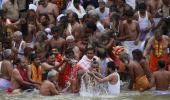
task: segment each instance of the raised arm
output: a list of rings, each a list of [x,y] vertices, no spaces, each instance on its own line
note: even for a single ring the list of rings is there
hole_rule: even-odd
[[[154,40],[153,37],[151,37],[148,42],[144,51],[143,55],[145,58],[147,54],[149,54],[152,44],[153,40]]]

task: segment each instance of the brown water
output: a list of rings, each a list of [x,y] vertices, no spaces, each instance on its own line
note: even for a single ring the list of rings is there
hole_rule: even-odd
[[[128,91],[120,91],[122,92],[118,95],[104,95],[93,97],[83,97],[78,94],[63,94],[58,96],[48,97],[41,96],[36,92],[26,93],[26,92],[18,94],[12,95],[7,94],[1,91],[0,94],[0,100],[170,100],[170,93],[164,92],[165,93],[160,92],[148,91],[142,93],[138,92]]]

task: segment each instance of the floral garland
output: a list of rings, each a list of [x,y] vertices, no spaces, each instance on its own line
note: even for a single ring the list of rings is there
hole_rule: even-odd
[[[160,44],[156,39],[155,41],[155,45],[154,43],[155,49],[155,54],[158,58],[159,57],[163,54],[163,45],[160,41]]]

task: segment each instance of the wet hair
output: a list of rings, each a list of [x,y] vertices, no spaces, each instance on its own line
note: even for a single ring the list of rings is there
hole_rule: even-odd
[[[141,3],[140,5],[139,3],[138,10],[140,11],[144,11],[148,8],[147,7],[145,3]]]
[[[129,60],[130,58],[129,54],[127,53],[123,53],[120,55],[120,59],[124,60],[122,59],[126,60]]]
[[[98,30],[97,29],[97,27],[95,23],[91,22],[87,22],[86,25],[86,27],[94,31]]]
[[[107,53],[105,49],[101,48],[103,49],[97,50],[97,55],[98,57],[103,58],[107,57]]]
[[[91,66],[94,65],[98,65],[99,68],[99,63],[94,57],[93,60],[91,64]]]
[[[38,57],[37,54],[32,52],[30,55],[30,58],[29,56],[31,63],[33,61]]]
[[[131,10],[127,10],[125,14],[127,17],[133,17],[134,15],[134,14],[133,10],[129,9]]]
[[[142,51],[138,49],[136,49],[132,51],[132,56],[133,54],[134,59],[139,60],[141,60],[143,57],[144,59]]]
[[[114,72],[117,68],[116,64],[112,61],[111,61],[107,63],[107,67],[112,69]]]
[[[159,60],[158,63],[159,68],[161,68],[161,69],[165,67],[165,61],[163,60]]]

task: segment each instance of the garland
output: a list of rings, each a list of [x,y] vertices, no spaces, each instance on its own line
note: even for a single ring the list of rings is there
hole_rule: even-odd
[[[160,41],[160,44],[156,39],[155,41],[155,45],[154,43],[155,49],[155,54],[158,58],[159,57],[163,54],[163,45]]]

